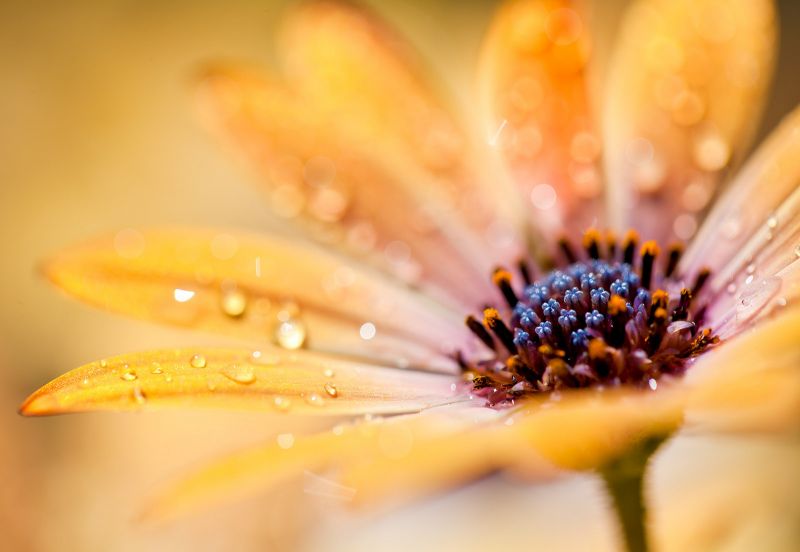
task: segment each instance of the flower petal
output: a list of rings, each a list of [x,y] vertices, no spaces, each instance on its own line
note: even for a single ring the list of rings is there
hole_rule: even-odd
[[[248,409],[267,409],[293,413],[332,416],[348,414],[411,412],[457,400],[451,384],[456,380],[449,376],[379,367],[305,351],[266,350],[257,353],[236,349],[212,349],[196,348],[128,354],[88,364],[60,376],[32,394],[19,410],[25,415],[47,415],[100,410],[136,410],[144,408],[168,406],[205,406]]]
[[[454,362],[447,357],[450,348],[461,347],[469,338],[459,315],[455,315],[417,293],[396,286],[378,274],[358,268],[344,260],[310,246],[267,237],[202,230],[181,229],[136,231],[131,229],[65,251],[50,261],[45,270],[49,278],[64,290],[92,304],[129,315],[181,326],[229,334],[261,344],[272,342],[291,349],[306,346],[320,350],[369,357],[397,365],[414,365],[443,370],[454,369]]]
[[[478,256],[474,250],[465,257],[466,245],[478,243],[467,238],[465,229],[454,220],[452,209],[431,197],[427,180],[396,166],[389,167],[375,160],[374,151],[381,147],[381,140],[361,145],[340,128],[341,113],[328,116],[306,98],[251,71],[215,66],[206,71],[201,82],[202,103],[212,124],[254,163],[269,194],[272,206],[278,215],[301,224],[313,239],[329,247],[335,247],[409,284],[417,285],[452,304],[472,305],[477,293],[486,297],[493,292],[488,281],[489,271],[474,262]]]
[[[382,419],[372,419],[345,426],[336,426],[332,431],[266,445],[245,451],[212,463],[183,479],[160,496],[148,514],[155,518],[168,518],[201,508],[221,499],[266,491],[279,481],[306,474],[314,485],[307,485],[306,492],[310,494],[322,494],[348,501],[360,500],[358,495],[369,492],[367,487],[352,488],[335,476],[328,480],[327,474],[352,465],[367,465],[370,459],[378,459],[388,455],[396,457],[418,446],[426,447],[432,444],[450,442],[448,435],[454,431],[463,434],[465,422],[452,416],[449,411],[439,412],[433,410],[422,414]],[[447,456],[447,461],[439,463],[438,467],[448,466],[450,462],[471,464],[471,458],[446,450],[440,451]],[[326,489],[316,489],[321,483]]]
[[[800,350],[800,308],[795,307],[770,320],[759,325],[751,331],[698,358],[696,363],[686,375],[686,385],[689,390],[687,405],[687,422],[695,427],[716,430],[776,430],[797,429],[800,418]]]
[[[501,190],[496,174],[485,175],[480,172],[485,164],[476,160],[484,145],[469,143],[467,130],[461,126],[431,71],[426,70],[409,44],[374,13],[346,2],[323,0],[302,3],[293,10],[285,23],[279,48],[289,80],[313,105],[317,106],[347,134],[353,147],[363,150],[395,174],[404,175],[402,185],[422,199],[425,205],[450,214],[458,225],[450,235],[455,248],[476,263],[484,273],[492,268],[491,264],[520,253],[520,245],[514,236],[512,219],[519,213]]]
[[[700,217],[726,169],[741,160],[757,126],[757,110],[761,105],[774,60],[776,30],[774,9],[770,0],[738,0],[731,2],[716,0],[640,0],[633,5],[623,23],[620,42],[612,59],[604,113],[609,207],[612,224],[621,228],[633,226],[649,237],[665,241],[676,238],[686,240],[694,234]]]
[[[623,452],[635,442],[652,435],[667,435],[678,427],[682,419],[682,409],[685,398],[678,387],[672,388],[665,386],[654,393],[636,389],[596,392],[592,391],[567,393],[557,402],[535,401],[523,408],[511,428],[515,431],[519,441],[530,446],[539,454],[559,467],[572,470],[584,470],[597,468]]]
[[[587,70],[591,48],[587,20],[578,3],[568,0],[517,0],[505,3],[495,16],[482,48],[478,77],[489,144],[500,150],[536,218],[538,227],[547,233],[573,231],[580,232],[594,224],[602,202],[602,185],[598,169],[600,142],[591,117],[587,92]]]

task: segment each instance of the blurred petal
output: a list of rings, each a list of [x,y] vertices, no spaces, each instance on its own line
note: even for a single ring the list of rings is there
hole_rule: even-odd
[[[455,236],[464,239],[464,228],[454,220],[452,210],[413,187],[426,183],[394,167],[387,167],[373,160],[384,142],[379,138],[361,147],[338,128],[341,120],[346,119],[341,113],[328,117],[309,100],[251,71],[221,67],[207,70],[202,81],[202,102],[212,122],[254,164],[267,188],[273,209],[284,218],[302,223],[312,238],[328,247],[334,247],[369,263],[409,284],[417,285],[452,303],[474,304],[477,291],[485,297],[492,293],[487,270],[481,270],[453,246]]]
[[[612,225],[621,228],[633,226],[649,237],[665,241],[676,238],[685,240],[691,237],[724,172],[741,160],[757,126],[758,114],[772,70],[776,36],[774,8],[769,0],[738,0],[727,2],[716,0],[639,0],[632,7],[623,23],[618,48],[612,59],[604,115],[609,207]]]
[[[213,463],[181,480],[160,497],[150,512],[152,517],[165,518],[200,508],[217,500],[266,491],[281,480],[306,474],[316,484],[322,483],[326,487],[325,494],[346,501],[361,500],[360,494],[370,497],[371,490],[365,486],[352,487],[335,476],[337,470],[353,465],[367,466],[371,460],[379,460],[387,455],[395,458],[407,454],[418,446],[427,447],[439,442],[453,442],[448,435],[455,434],[463,436],[469,427],[476,427],[481,423],[471,419],[453,416],[450,408],[443,411],[434,410],[418,415],[369,420],[346,426],[337,426],[330,432],[288,440],[245,451]],[[457,448],[452,450],[442,449],[438,467],[453,465],[453,470],[460,473],[459,464],[473,464],[475,460],[458,454],[462,449]],[[323,490],[307,485],[307,494],[321,494]],[[384,481],[400,473],[384,473]],[[330,480],[324,475],[334,471],[334,476]]]
[[[672,388],[665,385],[656,392],[631,389],[598,392],[592,391],[565,393],[558,402],[537,400],[523,409],[511,427],[516,432],[519,441],[533,447],[536,452],[559,467],[574,470],[595,469],[623,452],[635,442],[652,435],[667,435],[681,425],[684,397],[678,385]]]
[[[296,414],[336,415],[374,413],[399,413],[415,411],[456,400],[451,386],[454,377],[379,367],[304,351],[267,350],[254,355],[252,351],[233,349],[208,349],[198,348],[128,354],[89,364],[62,375],[33,393],[21,407],[21,413],[28,415],[47,415],[100,410],[135,410],[165,406],[201,407],[206,406],[240,409],[274,410]]]
[[[478,75],[486,127],[492,145],[502,153],[526,200],[527,210],[533,212],[538,227],[548,233],[570,230],[580,232],[595,223],[602,199],[602,185],[598,169],[601,147],[592,119],[587,95],[587,70],[591,48],[586,16],[580,3],[568,0],[523,0],[507,2],[497,13],[483,45]]]
[[[687,421],[691,426],[715,430],[759,431],[797,429],[800,418],[800,331],[800,309],[792,308],[772,320],[763,322],[751,331],[698,358],[696,363],[686,375],[686,384],[690,394],[687,403]]]
[[[482,144],[471,144],[435,78],[435,74],[425,68],[409,44],[374,13],[346,2],[323,0],[299,4],[287,19],[279,48],[289,80],[302,94],[347,133],[351,146],[377,160],[393,174],[401,175],[402,185],[432,209],[453,218],[455,224],[449,236],[456,248],[486,273],[494,263],[518,254],[520,245],[513,235],[515,204],[501,187],[504,183],[493,173],[490,178],[481,178],[482,163],[475,156],[485,149]]]
[[[64,251],[46,265],[47,277],[66,291],[96,306],[138,317],[180,326],[230,334],[260,344],[275,343],[290,349],[306,346],[315,349],[372,358],[402,366],[412,365],[440,369],[453,369],[454,363],[445,355],[468,340],[460,315],[455,315],[417,293],[394,285],[376,273],[360,269],[342,259],[315,248],[273,238],[213,231],[184,229],[135,231],[131,229]]]

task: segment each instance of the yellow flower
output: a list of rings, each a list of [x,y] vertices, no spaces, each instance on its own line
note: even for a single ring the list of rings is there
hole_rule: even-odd
[[[306,437],[282,436],[275,443],[225,459],[176,485],[152,507],[151,515],[171,516],[225,495],[259,491],[308,471],[335,474],[334,489],[356,504],[393,494],[431,492],[498,470],[548,478],[568,470],[600,470],[612,489],[632,458],[640,473],[656,445],[683,424],[703,431],[796,430],[800,403],[798,279],[800,264],[800,109],[789,115],[712,202],[719,185],[745,154],[773,63],[776,15],[767,0],[728,3],[640,0],[631,7],[608,65],[608,86],[597,105],[593,103],[595,55],[583,4],[559,0],[528,0],[503,5],[488,32],[479,62],[479,96],[462,120],[440,95],[408,46],[374,16],[349,5],[320,1],[298,6],[281,32],[282,79],[226,64],[209,67],[199,76],[202,114],[261,172],[275,213],[303,228],[313,243],[215,230],[179,229],[127,230],[65,251],[48,262],[45,273],[63,290],[94,305],[146,319],[243,338],[249,344],[240,349],[196,348],[123,355],[76,368],[33,393],[20,409],[24,415],[205,405],[331,417],[332,430]],[[586,228],[604,225],[620,231],[633,227],[648,239],[636,261],[637,233],[621,238]],[[692,238],[688,249],[656,246]],[[636,527],[624,527],[631,547]],[[571,244],[582,235],[585,254]],[[552,265],[564,270],[547,274],[541,267]]]

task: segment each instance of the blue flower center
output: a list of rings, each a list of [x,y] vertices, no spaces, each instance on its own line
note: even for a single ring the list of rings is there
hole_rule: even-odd
[[[682,375],[690,360],[718,341],[709,328],[701,329],[706,309],[698,299],[710,273],[704,269],[695,275],[691,287],[685,287],[685,276],[676,272],[683,247],[679,244],[671,246],[663,263],[657,263],[661,248],[654,242],[643,243],[637,260],[638,235],[628,231],[618,250],[614,236],[609,234],[604,241],[596,230],[588,230],[584,237],[584,253],[578,254],[565,238],[558,243],[563,259],[561,266],[534,280],[530,265],[521,262],[518,268],[525,287],[514,289],[512,272],[497,268],[492,279],[507,303],[501,308],[489,307],[484,310],[482,322],[472,315],[467,317],[466,324],[492,353],[489,357],[469,361],[459,354],[458,360],[477,393],[486,394],[492,404],[513,402],[518,396],[567,388],[631,385],[656,389],[661,378]]]

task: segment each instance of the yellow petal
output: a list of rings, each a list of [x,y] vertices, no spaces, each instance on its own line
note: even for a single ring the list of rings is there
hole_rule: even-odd
[[[404,175],[403,168],[386,166],[374,160],[374,151],[381,148],[382,140],[373,140],[368,147],[361,145],[338,127],[344,116],[328,117],[309,100],[251,71],[218,66],[207,70],[201,81],[202,103],[213,125],[254,163],[267,190],[273,209],[284,218],[301,223],[310,236],[330,248],[337,248],[406,282],[426,289],[451,302],[474,304],[476,291],[489,295],[492,291],[485,270],[476,261],[475,241],[465,238],[466,229],[455,221],[450,207],[423,193],[425,181]],[[472,243],[473,251],[465,246]]]
[[[521,187],[529,211],[534,212],[539,228],[549,233],[570,231],[581,232],[595,222],[601,205],[602,187],[598,167],[601,150],[600,140],[591,117],[587,95],[587,69],[591,47],[587,19],[578,2],[567,0],[517,0],[505,3],[495,16],[482,48],[478,77],[489,144],[500,151],[509,164],[514,177]]]
[[[621,228],[633,226],[649,237],[662,240],[678,238],[685,240],[694,234],[703,212],[726,170],[741,161],[757,125],[759,111],[772,70],[775,46],[775,14],[770,0],[639,0],[633,4],[622,24],[619,43],[611,62],[604,114],[609,209],[612,223]]]
[[[686,382],[689,392],[686,421],[700,428],[759,431],[797,429],[800,418],[800,346],[800,308],[794,307],[771,320],[763,322],[751,331],[700,357],[687,374]]]
[[[48,277],[66,291],[94,305],[133,316],[180,326],[230,334],[260,344],[274,343],[289,348],[303,347],[374,358],[397,365],[414,365],[442,369],[454,366],[446,356],[447,348],[458,346],[466,339],[461,317],[414,292],[396,286],[382,277],[315,248],[278,239],[216,231],[179,229],[136,231],[131,229],[61,252],[45,266]]]
[[[532,447],[537,453],[557,466],[565,469],[582,470],[597,468],[622,453],[634,443],[649,436],[666,435],[675,430],[681,423],[683,402],[685,398],[679,387],[672,389],[665,387],[655,392],[646,392],[636,389],[597,392],[593,391],[565,393],[558,402],[536,401],[522,409],[511,428],[515,431],[520,442]]]
[[[346,414],[410,412],[457,400],[451,387],[454,377],[378,367],[305,351],[288,351],[273,349],[256,352],[234,349],[211,349],[195,348],[121,355],[75,369],[55,379],[31,395],[20,409],[23,415],[46,415],[99,410],[134,410],[167,406],[210,407],[274,410],[281,412],[332,416]]]
[[[305,474],[309,480],[305,491],[310,494],[324,493],[349,502],[357,500],[360,493],[368,493],[368,489],[351,487],[334,475],[329,478],[328,474],[356,463],[377,459],[387,454],[397,456],[408,449],[448,439],[448,432],[465,430],[464,424],[451,417],[445,408],[445,412],[380,419],[371,419],[347,426],[336,426],[332,431],[305,437],[279,437],[278,443],[271,443],[224,458],[188,475],[161,495],[150,510],[150,516],[157,518],[168,518],[201,508],[222,499],[267,491],[279,481]]]
[[[367,151],[371,158],[377,159],[393,173],[403,175],[402,185],[427,205],[439,206],[434,211],[454,217],[462,227],[451,235],[455,248],[475,262],[485,273],[493,264],[521,251],[512,231],[518,225],[511,219],[519,214],[502,187],[504,183],[497,173],[483,175],[480,170],[485,164],[477,159],[485,144],[471,144],[434,77],[421,63],[410,46],[386,23],[375,14],[345,2],[318,1],[299,4],[287,19],[279,48],[290,80],[313,105],[317,106],[348,134],[352,147]],[[507,229],[502,240],[495,237],[503,228]]]

